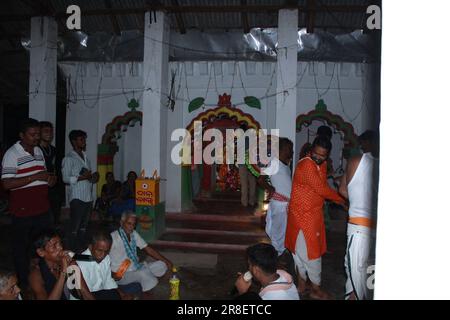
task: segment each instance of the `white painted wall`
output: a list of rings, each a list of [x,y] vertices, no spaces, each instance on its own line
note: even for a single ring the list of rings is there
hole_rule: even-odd
[[[178,127],[185,127],[200,113],[217,105],[219,94],[227,93],[232,95],[231,101],[245,112],[250,114],[265,128],[270,129],[276,126],[276,98],[277,78],[274,72],[277,63],[269,62],[216,62],[171,62],[169,68],[169,91],[172,72],[175,72],[175,80],[176,112],[168,112],[168,131]],[[88,142],[87,153],[94,167],[96,167],[97,147],[105,130],[105,126],[115,117],[129,111],[126,102],[134,96],[130,91],[135,90],[134,97],[142,104],[142,85],[145,81],[142,76],[142,63],[77,63],[65,62],[59,64],[69,78],[73,88],[67,114],[67,133],[73,129],[82,129],[88,133]],[[376,67],[354,63],[299,62],[297,74],[297,114],[310,112],[314,108],[319,97],[325,101],[329,111],[340,115],[353,125],[357,134],[373,127],[374,112],[368,109],[377,107],[378,98],[376,88],[373,84],[376,73]],[[124,134],[119,144],[120,150],[118,155],[115,170],[117,177],[123,180],[128,170],[140,167],[139,139],[141,127],[139,126]],[[189,101],[197,97],[205,97],[207,106],[189,113],[188,109]],[[246,95],[261,97],[261,110],[248,107],[243,102]],[[306,140],[304,132],[296,134],[297,156],[300,148]],[[172,166],[167,167],[167,179],[179,179],[179,174]],[[167,131],[168,150],[168,160],[172,148],[177,142],[170,143],[170,132]],[[333,155],[335,164],[339,163],[339,155]],[[70,144],[67,138],[65,147],[70,151]],[[174,210],[178,209],[174,203]]]
[[[370,111],[371,108],[377,108],[375,104],[369,102],[369,96],[373,96],[373,89],[372,84],[367,80],[374,75],[369,73],[369,65],[352,63],[314,62],[300,62],[298,69],[298,84],[299,88],[297,102],[297,115],[307,113],[313,109],[317,103],[318,99],[323,99],[329,111],[340,116],[347,122],[351,123],[357,135],[368,129],[373,129],[370,119],[375,112]],[[335,168],[339,167],[343,142],[340,135],[335,133],[332,140],[333,146],[331,156]],[[301,146],[308,141],[308,135],[306,129],[297,133],[296,138],[296,150],[295,159],[298,159]],[[316,120],[310,128],[310,135],[315,133],[320,123]],[[309,143],[315,138],[310,136]]]
[[[128,171],[135,171],[139,175],[141,168],[141,146],[142,130],[141,125],[137,124],[133,127],[128,127],[127,131],[122,133],[122,137],[118,141],[118,145],[119,149],[114,158],[114,173],[116,180],[125,181],[127,177]]]

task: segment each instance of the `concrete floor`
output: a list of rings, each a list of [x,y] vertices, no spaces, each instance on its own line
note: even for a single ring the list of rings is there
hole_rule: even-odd
[[[171,259],[179,268],[179,277],[181,281],[180,290],[181,299],[193,300],[214,299],[222,300],[232,299],[230,292],[233,287],[237,272],[245,272],[247,268],[245,254],[204,252],[189,252],[185,250],[165,249],[160,252]],[[323,257],[323,288],[332,294],[335,299],[343,299],[345,283],[344,258],[346,241],[345,230],[345,213],[335,209],[331,213],[332,220],[327,234],[328,248],[329,252]],[[10,243],[11,235],[10,220],[9,216],[1,216],[0,221],[0,267],[12,268],[12,255]],[[154,290],[154,299],[169,299],[169,279],[161,279],[159,284]],[[93,221],[90,225],[91,230],[103,226],[98,222]],[[292,260],[288,259],[287,263],[292,269]],[[114,228],[110,224],[109,228]]]

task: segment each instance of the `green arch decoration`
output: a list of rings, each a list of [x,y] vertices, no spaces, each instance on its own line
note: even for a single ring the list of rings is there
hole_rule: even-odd
[[[100,178],[97,184],[97,195],[101,194],[101,188],[105,182],[105,173],[113,170],[114,160],[114,156],[118,150],[117,143],[117,139],[119,139],[121,135],[120,133],[126,131],[128,126],[136,124],[138,121],[141,126],[142,124],[142,112],[133,110],[114,118],[111,122],[106,125],[105,132],[102,136],[101,144],[98,145],[97,154],[97,170],[100,174]]]
[[[300,114],[296,119],[296,132],[301,131],[303,126],[308,127],[315,120],[321,120],[325,121],[328,125],[342,132],[344,137],[344,148],[343,155],[345,159],[347,159],[358,152],[359,152],[358,145],[358,137],[355,132],[354,128],[352,124],[347,122],[340,116],[332,113],[327,110],[327,106],[321,98],[316,105],[315,109],[305,114]]]

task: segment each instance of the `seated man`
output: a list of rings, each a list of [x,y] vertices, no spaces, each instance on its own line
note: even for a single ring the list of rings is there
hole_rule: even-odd
[[[106,182],[102,187],[101,191],[101,195],[96,201],[94,206],[94,210],[99,214],[100,218],[103,219],[109,214],[109,210],[114,201],[118,200],[120,198],[121,190],[121,183],[115,180],[113,172],[107,172],[105,178],[106,178]]]
[[[97,300],[130,300],[134,298],[132,296],[121,291],[112,277],[111,266],[111,261],[108,254],[111,248],[112,240],[109,233],[102,231],[98,231],[93,234],[88,248],[81,254],[91,256],[94,261],[78,261],[72,264],[79,266],[81,273],[81,284],[85,283],[93,297]],[[71,300],[75,300],[80,298],[76,292],[71,291]]]
[[[173,264],[166,258],[150,247],[135,230],[137,219],[136,215],[132,212],[128,211],[123,214],[120,222],[121,226],[118,230],[111,233],[113,241],[110,253],[111,261],[111,268],[114,273],[115,278],[120,285],[124,285],[135,282],[140,284],[144,293],[149,291],[156,286],[158,282],[157,277],[162,277],[168,269],[172,270]],[[141,249],[149,256],[157,261],[150,263],[146,262],[140,263],[137,254],[137,248]]]
[[[135,197],[135,182],[137,178],[137,173],[133,171],[129,171],[127,175],[127,179],[122,185],[121,193],[121,197],[123,200],[134,199]]]
[[[31,266],[31,271],[29,277],[29,282],[34,298],[38,300],[68,300],[69,294],[65,292],[65,288],[67,276],[67,270],[70,263],[71,259],[67,252],[63,250],[60,236],[54,229],[48,229],[41,232],[34,241],[33,248],[37,258],[32,261]],[[80,294],[88,298],[90,297],[89,292],[86,286],[81,286],[80,290]]]
[[[17,284],[18,281],[16,275],[12,272],[4,270],[0,270],[0,300],[22,300],[20,293],[21,291]]]
[[[263,289],[259,292],[259,296],[264,300],[300,300],[298,292],[291,275],[282,270],[277,270],[277,263],[278,253],[272,245],[263,243],[260,243],[247,248],[247,254],[249,269],[254,279],[258,281],[261,285]],[[252,280],[247,281],[244,279],[244,275],[240,275],[236,281],[235,285],[239,293],[242,295],[246,294],[252,284]]]

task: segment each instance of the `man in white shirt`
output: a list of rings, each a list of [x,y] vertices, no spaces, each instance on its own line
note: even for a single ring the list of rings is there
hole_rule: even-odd
[[[268,168],[262,171],[267,176],[261,175],[257,181],[263,188],[269,192],[270,198],[270,202],[266,218],[266,232],[270,239],[272,244],[280,256],[286,250],[284,245],[287,219],[287,208],[291,191],[292,183],[292,174],[289,166],[293,156],[293,142],[286,138],[279,138],[279,157],[272,159]],[[270,185],[266,180],[268,175],[270,178]]]
[[[14,266],[18,276],[19,284],[25,290],[28,284],[29,267],[30,263],[28,251],[33,237],[50,225],[51,221],[49,212],[48,188],[54,186],[56,182],[56,177],[48,173],[45,164],[44,156],[38,146],[40,137],[40,129],[38,120],[29,118],[23,120],[20,125],[20,140],[7,150],[2,161],[1,183],[4,189],[9,191],[9,206],[8,210],[12,216],[12,239],[11,243]]]
[[[300,300],[300,298],[296,287],[290,274],[283,270],[277,270],[277,263],[278,257],[277,252],[272,245],[264,243],[260,243],[247,248],[247,254],[249,269],[252,275],[252,278],[258,281],[261,285],[261,289],[258,295],[264,300]],[[240,275],[235,284],[238,291],[241,295],[246,294],[252,284],[252,280],[246,281],[243,275]]]
[[[63,160],[62,165],[62,174],[64,183],[69,184],[69,193],[71,229],[69,245],[69,248],[76,251],[84,245],[85,236],[88,223],[92,208],[93,198],[93,184],[97,183],[99,177],[97,172],[92,173],[91,164],[85,152],[86,148],[86,140],[87,136],[85,132],[81,130],[72,130],[69,134],[69,139],[72,145],[73,150],[69,152]]]
[[[378,142],[379,138],[376,132],[369,130],[362,134],[359,139],[363,153],[364,154],[350,158],[347,164],[346,174],[344,175],[340,186],[339,191],[345,198],[349,199],[349,217],[347,229],[347,246],[344,266],[347,275],[345,299],[353,300],[373,299],[373,288],[370,289],[367,281],[370,274],[369,267],[374,265],[375,255],[375,245],[377,205],[379,170],[379,151]]]
[[[92,256],[94,261],[77,261],[76,264],[80,269],[81,273],[81,281],[84,281],[93,297],[97,300],[129,300],[133,298],[132,296],[124,293],[119,289],[117,284],[112,277],[111,266],[111,261],[108,254],[110,250],[112,242],[112,239],[109,233],[102,231],[98,231],[93,236],[88,248],[81,254]],[[78,299],[71,294],[71,300]]]
[[[126,285],[132,283],[139,283],[144,293],[148,292],[158,284],[158,277],[162,277],[168,270],[172,270],[173,266],[172,262],[170,261],[148,245],[145,241],[135,230],[137,221],[137,217],[133,212],[129,211],[123,214],[120,221],[121,226],[118,230],[111,233],[113,243],[110,251],[111,263],[111,268],[114,273],[114,276],[120,285]],[[143,250],[147,255],[156,260],[153,262],[144,262],[140,263],[137,254],[137,248]]]

